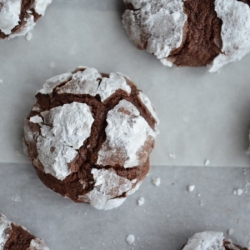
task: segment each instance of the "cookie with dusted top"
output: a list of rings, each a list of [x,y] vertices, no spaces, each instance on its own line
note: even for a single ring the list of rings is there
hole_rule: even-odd
[[[36,95],[36,101],[30,113],[25,121],[24,134],[24,145],[32,163],[36,170],[39,177],[45,185],[61,195],[69,198],[76,202],[86,202],[98,209],[111,209],[120,205],[125,201],[126,197],[136,191],[149,170],[149,156],[154,146],[157,130],[158,119],[149,99],[143,92],[138,90],[129,78],[119,73],[101,74],[95,68],[80,67],[72,72],[59,75],[47,80],[43,87]]]
[[[153,54],[161,61],[163,65],[171,67],[174,63],[178,66],[208,66],[210,72],[215,72],[228,63],[240,60],[244,56],[250,51],[250,1],[246,0],[182,0],[124,0],[126,9],[123,15],[123,25],[129,37],[138,48]]]

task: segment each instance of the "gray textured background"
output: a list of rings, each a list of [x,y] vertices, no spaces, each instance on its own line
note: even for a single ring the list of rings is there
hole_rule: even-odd
[[[234,230],[233,236],[226,236],[237,241],[241,244],[247,246],[250,239],[250,200],[248,188],[245,184],[250,181],[250,169],[245,171],[241,168],[230,168],[158,167],[152,167],[151,172],[138,192],[128,198],[121,208],[105,212],[96,210],[85,204],[75,204],[70,201],[59,196],[48,189],[41,183],[31,165],[21,164],[0,164],[1,187],[0,192],[0,211],[12,220],[25,226],[33,233],[45,240],[51,250],[75,250],[79,249],[92,250],[108,249],[115,250],[130,249],[131,247],[126,243],[125,239],[128,234],[133,234],[137,238],[133,249],[153,250],[179,250],[186,239],[196,232],[206,230],[214,230],[226,232],[229,228]],[[151,179],[155,176],[161,176],[161,185],[157,187],[151,184]],[[244,189],[244,195],[238,196],[233,194],[234,189]],[[186,191],[188,185],[196,184],[196,189],[191,193]],[[145,197],[145,204],[141,206],[136,205],[139,197]]]
[[[1,114],[0,129],[0,211],[12,220],[25,226],[33,233],[40,237],[44,238],[51,250],[60,250],[79,249],[92,250],[107,249],[111,250],[130,249],[124,238],[129,234],[133,234],[137,237],[134,249],[157,250],[178,250],[188,237],[197,231],[216,230],[225,232],[229,229],[235,229],[231,238],[236,239],[243,245],[247,245],[250,240],[250,202],[247,184],[250,178],[249,169],[249,157],[245,153],[248,147],[248,133],[250,122],[250,86],[249,55],[240,62],[226,66],[219,74],[207,74],[205,68],[193,69],[188,68],[176,69],[165,68],[152,56],[145,52],[138,51],[129,41],[121,25],[122,0],[55,0],[44,17],[39,21],[34,31],[32,40],[28,42],[23,38],[0,42],[0,79],[2,79],[0,95]],[[22,152],[22,130],[23,118],[27,115],[34,100],[34,94],[49,77],[73,69],[79,65],[93,66],[104,72],[118,71],[129,75],[150,97],[159,115],[161,133],[152,157],[152,170],[139,191],[129,198],[122,207],[108,212],[97,211],[84,204],[75,204],[53,193],[42,185]],[[160,187],[153,186],[150,179],[154,176],[160,176],[162,183]],[[144,196],[147,202],[141,207],[137,205],[137,198]],[[245,189],[242,196],[233,195],[233,190],[239,188]],[[207,168],[203,167],[205,159],[209,159],[215,168]],[[187,186],[193,184],[197,186],[193,193],[186,192]],[[170,159],[169,153],[175,154],[177,159]],[[55,68],[50,67],[51,62],[55,62]],[[245,172],[242,167],[247,168]]]

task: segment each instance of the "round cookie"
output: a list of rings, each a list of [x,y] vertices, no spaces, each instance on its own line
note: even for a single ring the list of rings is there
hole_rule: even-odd
[[[23,36],[32,30],[36,23],[39,18],[45,14],[45,10],[52,1],[53,0],[0,0],[0,38],[2,39],[9,38],[7,39],[13,38],[19,36]]]
[[[66,73],[47,80],[43,87],[36,95],[36,101],[29,115],[25,121],[24,134],[24,143],[31,161],[35,168],[39,177],[44,184],[56,192],[77,202],[86,202],[98,209],[111,209],[119,206],[125,201],[126,197],[136,191],[149,170],[149,155],[154,146],[155,138],[157,133],[156,126],[158,120],[148,97],[140,91],[136,87],[128,78],[119,73],[101,74],[94,68],[80,67],[71,73]]]
[[[214,250],[248,250],[248,248],[246,248],[236,245],[230,240],[226,240],[222,232],[212,232],[208,231],[206,232],[196,233],[195,235],[191,237],[182,249],[183,250],[209,250],[213,249]]]
[[[128,35],[134,44],[141,50],[146,50],[150,53],[154,54],[164,65],[171,67],[174,63],[178,66],[202,66],[209,65],[209,72],[215,72],[228,63],[240,60],[244,56],[250,51],[250,1],[246,0],[184,0],[124,0],[126,9],[123,18],[123,25]]]
[[[0,214],[0,249],[3,250],[49,250],[49,248],[45,246],[43,241],[30,234],[25,228],[10,221],[3,215]]]

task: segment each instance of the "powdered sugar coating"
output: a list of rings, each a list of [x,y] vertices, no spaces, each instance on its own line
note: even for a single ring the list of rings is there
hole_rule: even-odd
[[[120,196],[124,193],[128,191],[132,188],[132,184],[131,181],[118,175],[117,175],[115,171],[111,169],[92,169],[91,173],[92,173],[95,183],[94,189],[87,194],[86,196],[89,201],[90,204],[97,209],[102,209],[106,210],[114,208],[121,205],[125,200],[125,198],[119,199],[121,198],[119,198],[112,200],[114,198]]]
[[[38,158],[44,167],[44,172],[52,175],[60,180],[64,179],[71,173],[68,165],[78,154],[77,150],[81,147],[86,139],[90,136],[92,124],[94,120],[89,106],[81,103],[73,102],[73,103],[54,108],[49,111],[42,112],[43,122],[40,126],[41,134],[37,139],[36,143],[38,154]],[[30,122],[37,121],[36,117],[31,117]]]
[[[11,221],[8,220],[5,216],[0,214],[0,249],[4,249],[4,246],[8,239],[9,235],[6,233],[9,231],[11,231]]]
[[[43,87],[39,92],[39,93],[44,94],[51,94],[56,87],[61,84],[65,82],[66,82],[71,79],[72,75],[71,73],[65,73],[53,77],[47,80],[43,86]]]
[[[101,75],[96,69],[92,68],[87,68],[83,71],[78,71],[72,75],[72,79],[59,89],[58,93],[63,94],[61,93],[80,94],[88,94],[94,97],[97,93],[98,88],[100,80],[102,76]]]
[[[43,16],[45,13],[45,11],[47,8],[52,2],[52,0],[35,0],[34,8],[36,12],[37,14],[38,12],[38,14]]]
[[[118,90],[123,90],[129,94],[131,93],[131,88],[127,83],[124,77],[119,74],[115,73],[111,73],[108,77],[103,77],[96,69],[87,67],[84,71],[78,71],[72,75],[72,79],[59,89],[57,93],[63,94],[61,93],[80,94],[87,94],[93,96],[99,95],[101,98],[102,103],[111,96]]]
[[[33,239],[30,243],[30,245],[28,249],[26,250],[49,250],[49,248],[45,246],[44,242],[41,240],[37,238]]]
[[[219,232],[208,232],[210,231],[207,232],[197,233],[192,237],[189,239],[186,245],[183,249],[184,250],[213,250],[225,250],[225,248],[223,245],[224,238],[223,233]]]
[[[123,0],[127,4],[132,4],[135,10],[126,10],[123,16],[123,25],[127,33],[136,46],[143,49],[146,44],[146,50],[150,53],[154,54],[165,66],[172,66],[172,62],[167,59],[173,49],[180,47],[183,39],[183,30],[187,17],[184,11],[182,0],[161,0],[157,1],[151,0]]]
[[[126,82],[125,78],[122,76],[116,73],[111,73],[109,76],[109,78],[103,78],[100,84],[97,94],[99,94],[101,98],[102,103],[103,102],[111,96],[118,90],[120,89],[123,90],[129,94],[131,93],[131,89],[129,85]]]
[[[214,72],[218,71],[221,67],[228,63],[240,60],[243,57],[250,51],[250,9],[248,4],[235,0],[215,0],[215,10],[218,16],[223,22],[222,27],[221,33],[222,41],[223,45],[221,50],[222,52],[215,58],[210,67],[209,71]]]
[[[119,206],[125,201],[127,196],[135,192],[139,187],[142,180],[148,171],[149,164],[147,161],[153,146],[156,132],[154,131],[155,123],[151,110],[146,111],[149,100],[144,99],[139,102],[139,92],[134,84],[120,73],[100,74],[95,68],[79,67],[74,71],[54,77],[48,80],[36,96],[37,100],[25,124],[25,135],[24,142],[28,149],[28,153],[34,166],[38,171],[39,178],[50,188],[64,196],[78,202],[86,202],[98,209],[108,210]],[[89,128],[88,140],[84,144],[84,138],[75,143],[75,139],[68,133],[72,130],[78,135],[77,130],[83,123],[74,120],[87,116],[82,114],[74,115],[75,111],[69,106],[75,103],[82,105],[86,105],[96,118],[93,126],[92,116]],[[122,160],[118,163],[122,167],[138,167],[138,171],[133,170],[117,170],[108,164],[108,167],[102,165],[96,166],[96,160],[101,147],[105,160],[107,155],[110,160],[120,150]],[[110,145],[114,148],[104,148],[106,136],[106,122],[111,124],[114,120],[120,131],[111,126],[113,136],[122,140],[124,136],[126,141],[117,147],[116,142]],[[54,182],[53,178],[45,176],[43,172],[51,175],[62,182]],[[72,129],[64,128],[67,124],[69,118],[72,122]],[[129,135],[115,135],[121,131]],[[81,146],[80,151],[74,148]],[[113,111],[113,117],[108,117]],[[59,184],[54,188],[54,183]],[[68,106],[66,110],[62,109]]]
[[[139,97],[141,101],[146,107],[148,109],[152,116],[155,120],[157,124],[159,124],[159,120],[155,111],[152,105],[150,100],[146,94],[144,94],[141,90],[139,93]]]
[[[25,24],[16,32],[8,36],[9,40],[11,38],[22,36],[24,36],[32,30],[36,24],[34,20],[34,16],[30,14],[29,15],[25,20]]]
[[[33,12],[29,8],[25,13],[25,18],[24,16],[22,20],[20,20],[20,16],[21,12],[21,10],[23,15],[22,5],[22,1],[20,0],[0,0],[0,30],[6,35],[8,39],[20,36],[24,36],[28,34],[34,27],[36,23],[35,22],[34,16]],[[52,1],[53,0],[35,0],[33,5],[30,8],[34,8],[35,12],[39,15],[44,15],[45,11],[48,6]],[[13,31],[13,34],[12,31],[16,26],[20,25],[17,30]]]
[[[105,130],[107,137],[100,150],[98,153],[98,157],[97,164],[102,165],[107,165],[111,166],[116,165],[124,166],[126,168],[134,167],[145,163],[148,158],[148,154],[151,152],[144,152],[145,147],[149,144],[153,143],[156,136],[156,133],[150,127],[144,118],[140,114],[137,108],[131,103],[125,100],[121,100],[115,108],[109,111],[107,117],[107,122],[108,124]]]
[[[11,34],[11,30],[16,26],[18,25],[20,18],[19,20],[19,16],[21,11],[21,0],[11,0],[13,1],[7,0],[0,0],[0,30],[6,35],[7,35]]]

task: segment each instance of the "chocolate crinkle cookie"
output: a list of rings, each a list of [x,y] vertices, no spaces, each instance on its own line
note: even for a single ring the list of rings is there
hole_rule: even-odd
[[[126,9],[123,18],[123,24],[128,35],[132,41],[139,49],[146,50],[150,53],[154,54],[163,64],[171,67],[174,63],[178,66],[202,66],[209,65],[209,72],[215,72],[228,63],[240,60],[244,56],[250,51],[250,0],[164,0],[124,0]]]
[[[7,219],[4,215],[0,214],[0,250],[49,250],[49,248],[45,246],[44,242],[41,240],[32,235],[23,227],[14,223]]]
[[[8,39],[13,38],[19,36],[23,36],[30,32],[33,28],[35,26],[36,22],[39,18],[45,14],[45,10],[52,1],[53,0],[0,0],[0,39],[10,38]]]
[[[216,232],[206,231],[208,232],[197,233],[192,237],[191,237],[182,249],[183,250],[248,250],[248,248],[246,248],[236,245],[230,240],[226,240],[222,232]]]
[[[137,190],[149,169],[149,155],[154,146],[155,139],[157,132],[156,126],[158,122],[155,112],[148,97],[140,91],[136,87],[128,78],[119,73],[101,74],[95,68],[80,67],[71,73],[66,73],[47,80],[43,87],[36,95],[36,102],[25,122],[24,135],[24,144],[31,161],[35,168],[39,177],[44,184],[56,192],[77,202],[84,202],[89,203],[95,208],[108,210],[119,206],[125,201],[126,197]]]

